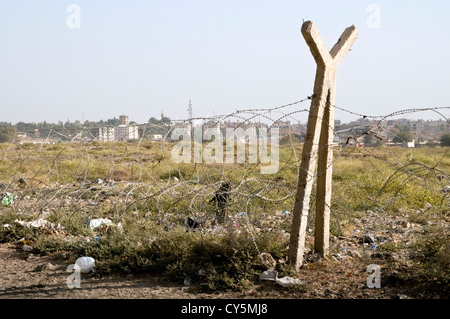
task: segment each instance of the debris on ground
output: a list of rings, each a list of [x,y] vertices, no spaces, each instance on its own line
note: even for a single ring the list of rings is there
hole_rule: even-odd
[[[29,252],[33,250],[33,247],[27,245],[23,245],[22,248],[23,251]]]
[[[91,229],[95,229],[100,226],[106,224],[106,225],[110,225],[114,223],[109,219],[105,218],[98,218],[100,219],[96,219],[90,220],[88,221],[89,225],[89,226]]]
[[[278,274],[278,272],[276,270],[272,269],[268,270],[267,270],[262,273],[259,278],[260,280],[275,281],[276,281]]]
[[[187,231],[188,231],[191,229],[195,231],[196,231],[200,228],[201,224],[201,222],[200,220],[196,218],[188,217],[185,222],[185,226]]]
[[[83,273],[88,273],[92,271],[94,271],[95,264],[95,260],[93,258],[89,257],[81,257],[76,260],[75,265],[78,265],[80,268],[80,272]]]
[[[273,281],[278,284],[284,287],[289,287],[295,285],[301,285],[302,283],[300,279],[294,278],[287,276],[280,278],[278,278],[278,272],[273,269],[272,269],[264,271],[259,278],[260,280]]]
[[[14,202],[14,198],[12,194],[8,192],[6,192],[6,193],[2,200],[3,205],[7,207],[11,206]]]
[[[55,229],[62,229],[62,226],[58,223],[59,224],[52,223],[42,218],[40,218],[35,220],[27,222],[28,221],[15,220],[15,223],[21,226],[29,228],[35,228],[42,229],[40,228]]]
[[[287,277],[283,277],[276,280],[276,283],[284,287],[290,287],[296,285],[301,285],[302,283],[300,279],[290,277],[286,276]]]
[[[264,253],[259,254],[257,260],[257,264],[262,267],[268,270],[271,269],[275,268],[276,264],[276,263],[275,259],[271,256],[271,254],[263,252]]]
[[[277,211],[275,214],[275,216],[289,216],[291,213],[288,211]]]

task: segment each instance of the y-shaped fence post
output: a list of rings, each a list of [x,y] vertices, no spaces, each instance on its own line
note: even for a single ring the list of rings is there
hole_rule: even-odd
[[[331,192],[334,128],[334,112],[336,73],[341,62],[350,49],[357,37],[357,29],[353,26],[346,29],[329,53],[314,23],[308,20],[303,25],[301,31],[308,45],[317,64],[317,68],[314,89],[308,120],[307,131],[303,148],[301,166],[300,164],[298,186],[295,201],[290,237],[289,260],[297,272],[302,265],[311,192],[315,175],[315,167],[318,159],[318,175],[316,205],[315,236],[315,250],[325,257],[328,253],[329,245],[329,228]]]

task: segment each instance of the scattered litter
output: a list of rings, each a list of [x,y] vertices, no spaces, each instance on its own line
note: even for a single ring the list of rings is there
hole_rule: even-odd
[[[276,216],[286,216],[292,214],[288,211],[277,211],[275,215]]]
[[[112,221],[106,218],[102,218],[98,219],[88,220],[89,225],[91,229],[94,229],[104,224],[112,224]]]
[[[14,245],[24,245],[26,240],[24,236],[23,238],[22,238],[19,240],[15,242],[14,241]]]
[[[38,219],[33,221],[27,222],[19,220],[15,220],[16,223],[22,226],[30,228],[49,228],[54,229],[52,228],[60,229],[62,228],[60,224],[55,224],[47,221],[47,220],[40,218]]]
[[[97,184],[103,184],[103,180],[102,179],[98,179],[97,182]]]
[[[448,186],[444,186],[443,191],[443,192],[448,193],[446,192],[450,192],[450,185],[446,185]]]
[[[8,192],[5,193],[7,194],[3,197],[2,202],[4,206],[8,207],[14,203],[14,198],[12,194]]]
[[[245,216],[248,214],[245,212],[240,212],[236,215],[241,216]]]
[[[186,231],[190,230],[188,229],[194,229],[192,230],[197,231],[201,224],[201,221],[195,218],[188,217],[186,221],[185,220]]]
[[[276,270],[270,269],[271,270],[267,270],[262,273],[259,278],[261,280],[274,281],[278,280],[277,279],[278,274]]]
[[[75,264],[79,266],[80,268],[81,273],[89,273],[90,271],[94,271],[95,264],[95,260],[93,258],[89,257],[81,257],[76,260]]]
[[[338,254],[340,253],[335,253],[337,254],[334,254],[330,257],[334,260],[337,261],[341,261],[346,260],[349,256]]]
[[[365,243],[372,244],[370,243],[375,243],[376,241],[375,236],[374,236],[370,234],[367,234],[362,237],[362,242]]]
[[[434,206],[428,202],[427,201],[424,205],[424,208],[427,209],[431,208]]]
[[[287,277],[277,278],[278,274],[276,270],[272,269],[263,272],[259,278],[260,280],[273,281],[278,284],[284,287],[289,287],[295,285],[301,285],[301,283],[300,279],[298,279],[286,276]]]
[[[23,245],[22,248],[23,251],[29,252],[33,250],[33,247],[27,245]]]
[[[201,269],[197,271],[197,275],[201,276],[205,276],[206,274],[206,272],[202,269]]]
[[[298,279],[286,276],[287,277],[280,278],[276,280],[276,284],[277,283],[284,287],[289,287],[295,285],[300,285],[302,284],[300,279]]]
[[[101,240],[101,238],[99,237],[94,237],[92,240],[95,242],[97,242]],[[86,242],[91,242],[91,240],[92,239],[88,238],[87,237]]]
[[[191,278],[187,277],[184,279],[184,284],[186,287],[191,286]]]

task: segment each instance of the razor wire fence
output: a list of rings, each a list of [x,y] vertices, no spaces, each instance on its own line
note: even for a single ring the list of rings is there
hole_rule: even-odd
[[[2,125],[0,133],[8,142],[1,144],[0,175],[0,190],[3,198],[9,193],[14,200],[4,203],[0,210],[0,224],[5,224],[11,214],[24,220],[35,220],[40,216],[54,216],[49,220],[64,223],[74,215],[81,221],[108,217],[115,223],[123,223],[132,218],[150,221],[157,227],[167,230],[178,226],[191,227],[204,232],[213,232],[220,227],[244,228],[252,239],[259,232],[281,231],[288,237],[290,221],[289,211],[293,209],[302,154],[302,140],[307,132],[304,118],[308,117],[310,96],[295,102],[269,108],[249,108],[222,115],[174,120],[164,123],[146,123],[139,126],[139,139],[100,142],[93,132],[93,128],[52,128],[39,130],[40,138],[23,143],[15,126]],[[441,119],[442,133],[450,133],[447,113],[450,107],[436,107],[400,110],[387,115],[361,114],[335,105],[338,110],[356,118],[356,124],[336,126],[333,167],[333,192],[331,206],[331,232],[337,236],[345,236],[350,217],[363,218],[368,211],[377,216],[379,230],[384,230],[388,214],[403,212],[433,212],[438,219],[448,215],[450,208],[450,148],[442,146],[411,148],[389,142],[403,139],[399,128],[385,123],[398,117],[424,112],[437,114]],[[179,135],[174,134],[176,130],[185,130],[187,142],[180,147]],[[227,139],[227,130],[235,132],[241,127],[245,135]],[[262,168],[276,164],[276,170],[263,175]],[[311,202],[310,214],[314,216],[314,195]],[[186,156],[184,161],[175,159],[181,152]],[[313,229],[314,218],[309,218],[309,231]],[[315,179],[324,172],[317,171],[311,178]],[[210,130],[208,137],[205,128]]]

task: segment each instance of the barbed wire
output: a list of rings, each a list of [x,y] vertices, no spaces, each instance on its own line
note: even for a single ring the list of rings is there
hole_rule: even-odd
[[[41,213],[46,211],[75,213],[81,211],[87,217],[111,217],[117,223],[123,221],[129,214],[137,211],[156,220],[163,227],[193,217],[202,220],[202,232],[217,229],[217,205],[211,202],[223,183],[230,182],[229,199],[224,207],[230,222],[244,218],[245,230],[254,241],[256,251],[260,250],[255,240],[258,229],[254,222],[261,216],[273,215],[276,210],[287,211],[292,210],[300,167],[299,155],[304,132],[291,129],[281,133],[280,145],[283,152],[277,160],[280,164],[276,173],[263,176],[258,169],[266,165],[259,156],[256,162],[248,162],[248,152],[244,153],[246,161],[228,163],[224,161],[210,164],[205,162],[174,163],[171,152],[176,141],[171,140],[171,135],[176,127],[201,120],[212,126],[219,124],[224,128],[229,124],[236,128],[250,124],[258,126],[263,119],[266,129],[275,128],[287,120],[300,124],[298,116],[309,113],[308,108],[298,109],[301,104],[311,100],[311,95],[294,102],[267,108],[245,108],[228,114],[173,120],[168,124],[143,123],[137,125],[143,129],[138,139],[133,141],[113,141],[106,144],[98,143],[92,131],[101,127],[65,128],[52,128],[48,130],[39,130],[43,137],[36,147],[19,143],[17,127],[7,143],[2,145],[3,159],[0,165],[0,192],[15,194],[15,203],[10,207],[2,207],[0,213],[8,211]],[[361,140],[368,136],[383,142],[390,140],[390,136],[400,138],[399,133],[383,125],[384,121],[398,116],[422,112],[432,112],[449,121],[443,112],[450,107],[429,107],[399,110],[386,115],[363,114],[333,105],[336,109],[373,122],[357,124],[334,131],[336,137],[343,136],[346,141],[337,145],[332,165],[337,166],[348,158],[368,158],[383,166],[387,171],[377,183],[343,177],[347,183],[335,183],[339,193],[354,196],[348,191],[364,192],[365,199],[333,197],[330,210],[340,232],[342,214],[350,209],[356,210],[366,207],[387,211],[396,207],[395,202],[408,203],[403,193],[411,184],[418,188],[428,200],[435,198],[434,205],[448,213],[450,191],[445,191],[449,177],[447,157],[450,153],[448,149],[441,149],[432,163],[423,163],[417,160],[412,149],[400,151],[389,144],[381,151],[374,147],[360,146]],[[151,140],[152,129],[160,129],[162,139]],[[47,144],[56,136],[66,139],[63,143]],[[310,178],[314,180],[324,172],[316,171]],[[320,148],[313,154],[301,155],[317,157]],[[418,205],[418,199],[409,205]],[[5,215],[1,214],[0,224]],[[313,202],[318,200],[312,195]]]

